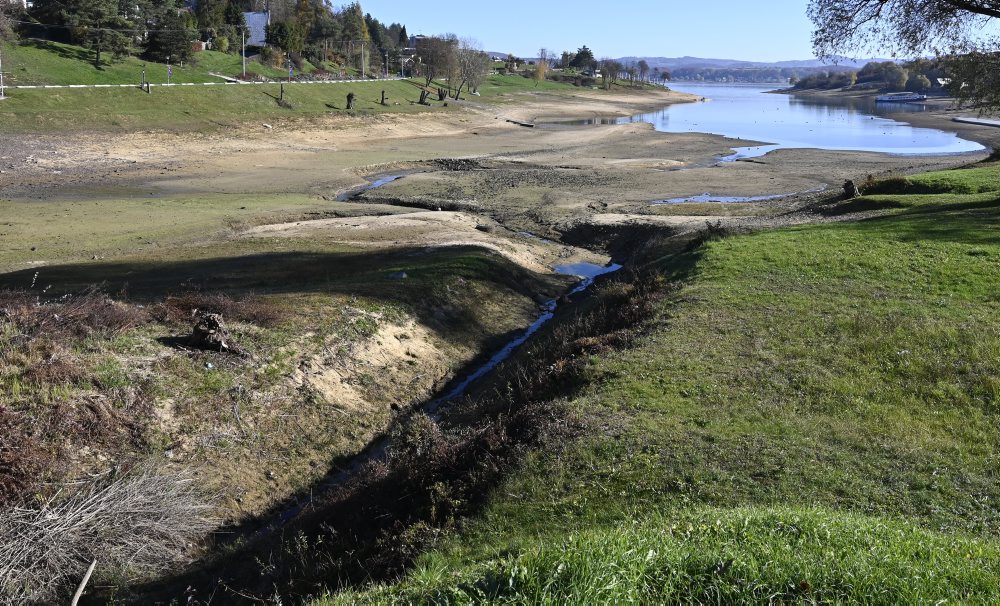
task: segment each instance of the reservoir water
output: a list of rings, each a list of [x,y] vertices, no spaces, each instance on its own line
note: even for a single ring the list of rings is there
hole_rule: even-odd
[[[871,99],[808,98],[769,93],[776,85],[727,85],[678,82],[669,84],[671,89],[705,98],[703,102],[676,104],[655,112],[624,118],[586,121],[589,123],[614,123],[647,122],[662,132],[705,132],[770,144],[735,148],[736,153],[725,160],[759,156],[781,148],[806,148],[861,151],[918,155],[963,153],[984,150],[981,144],[959,138],[955,133],[929,128],[917,128],[886,115],[924,111],[922,104],[878,103]]]

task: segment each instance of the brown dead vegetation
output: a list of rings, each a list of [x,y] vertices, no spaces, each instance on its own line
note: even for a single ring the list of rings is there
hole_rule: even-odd
[[[23,340],[46,336],[51,339],[62,337],[72,337],[81,338],[97,333],[113,336],[145,323],[149,320],[147,312],[140,307],[113,300],[94,287],[76,295],[69,295],[48,302],[30,291],[0,290],[0,319],[13,324],[20,333],[14,336]]]
[[[148,466],[139,466],[127,471],[119,470],[95,476],[65,487],[43,503],[0,509],[0,603],[12,604],[67,603],[68,593],[93,560],[97,563],[97,580],[111,580],[126,575],[134,577],[158,572],[190,557],[192,544],[211,529],[211,499],[200,491],[189,475],[157,472]]]
[[[73,450],[81,447],[138,450],[145,444],[144,420],[151,408],[151,397],[145,383],[113,388],[101,396],[69,399],[61,388],[86,385],[91,376],[86,366],[74,351],[88,337],[110,338],[148,322],[148,314],[142,308],[113,300],[95,288],[48,302],[30,291],[0,290],[0,382],[5,392],[0,397],[0,505],[35,494],[44,494],[46,483],[61,478],[73,468]]]
[[[153,315],[160,321],[175,323],[190,323],[198,313],[209,313],[220,314],[228,321],[241,321],[264,327],[274,327],[286,318],[287,314],[279,307],[272,303],[256,297],[248,297],[234,299],[224,294],[213,293],[189,292],[167,297],[162,303],[153,306]]]

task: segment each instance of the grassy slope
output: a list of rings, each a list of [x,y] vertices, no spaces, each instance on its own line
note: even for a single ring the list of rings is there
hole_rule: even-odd
[[[660,260],[663,270],[682,278],[682,287],[651,321],[648,334],[636,349],[590,360],[591,387],[574,405],[600,428],[557,454],[539,454],[495,493],[488,508],[461,533],[421,560],[415,572],[398,585],[336,598],[342,601],[426,600],[473,601],[486,594],[513,602],[587,603],[614,597],[627,601],[761,601],[769,597],[878,603],[1000,600],[1000,588],[990,580],[1000,574],[1000,486],[997,481],[1000,382],[1000,320],[996,284],[1000,263],[998,166],[912,177],[908,184],[940,191],[981,192],[878,196],[863,203],[899,207],[887,216],[859,222],[805,226],[717,240],[688,255]]]
[[[18,44],[4,44],[2,48],[6,83],[10,85],[63,84],[138,84],[141,80],[141,71],[146,68],[147,80],[153,83],[165,83],[167,78],[167,65],[133,57],[113,61],[111,55],[103,55],[101,68],[93,66],[94,52],[80,47],[61,43],[36,40],[28,40]],[[222,82],[220,78],[208,74],[212,72],[234,77],[241,72],[242,62],[238,54],[207,51],[195,54],[195,62],[173,66],[172,82]],[[287,69],[270,68],[258,62],[248,61],[248,71],[273,78],[287,77]],[[306,62],[304,71],[295,70],[295,74],[312,72],[314,68]]]
[[[282,108],[277,103],[280,85],[154,88],[150,95],[136,88],[92,89],[8,90],[9,98],[0,103],[0,128],[6,133],[87,130],[181,129],[186,130],[214,129],[252,121],[321,115],[345,111],[347,93],[357,94],[356,109],[358,113],[442,111],[438,103],[431,107],[418,105],[419,89],[409,82],[357,82],[342,84],[293,84],[285,87],[285,96],[292,108]],[[138,84],[143,66],[147,68],[147,77],[152,83],[165,82],[167,66],[130,58],[94,69],[91,52],[69,45],[28,41],[21,45],[4,45],[2,49],[7,84]],[[211,72],[234,75],[240,71],[239,55],[208,51],[198,54],[197,65],[174,68],[173,82],[220,82]],[[502,99],[512,92],[574,90],[572,85],[543,82],[536,87],[534,82],[520,76],[492,76],[480,89],[482,96]],[[287,72],[254,63],[249,70],[276,78],[283,78]],[[383,89],[387,94],[389,106],[379,105]]]
[[[201,87],[154,88],[151,95],[136,88],[27,90],[16,91],[0,105],[0,122],[5,132],[40,132],[50,131],[166,129],[193,130],[215,129],[260,120],[267,121],[320,115],[344,111],[347,92],[357,94],[356,111],[363,113],[377,111],[441,111],[410,103],[420,95],[417,88],[405,82],[358,82],[326,85],[293,84],[285,86],[285,98],[291,105],[290,109],[279,107],[280,84]],[[391,103],[400,103],[383,109],[378,103],[382,89],[386,91]]]

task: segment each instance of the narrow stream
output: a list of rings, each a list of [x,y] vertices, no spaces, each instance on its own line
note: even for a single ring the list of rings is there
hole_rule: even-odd
[[[552,299],[542,304],[542,312],[535,321],[519,335],[501,347],[484,363],[466,376],[452,380],[452,386],[445,393],[424,405],[421,409],[437,421],[440,417],[439,410],[442,406],[463,396],[473,384],[506,360],[522,345],[555,316],[555,312],[559,304],[558,299]],[[332,472],[318,483],[314,488],[309,499],[291,506],[279,515],[277,521],[278,526],[282,526],[294,518],[311,502],[313,497],[324,493],[345,481],[365,463],[382,458],[385,454],[390,440],[385,436],[357,455],[347,467],[339,471]],[[558,274],[577,276],[582,279],[564,296],[571,296],[586,291],[594,282],[597,277],[615,272],[621,269],[623,265],[612,263],[605,266],[588,263],[576,263],[554,266],[553,270]],[[267,532],[266,528],[259,532]]]
[[[334,199],[337,201],[346,202],[352,200],[361,194],[367,191],[378,188],[407,176],[408,173],[398,173],[394,174],[389,174],[378,177],[370,183],[364,186],[350,190],[339,195]]]
[[[803,194],[818,193],[825,191],[828,187],[825,183],[824,185],[804,191],[776,194],[756,196],[725,196],[712,194],[707,192],[699,195],[658,200],[652,202],[653,205],[662,205],[692,203],[744,203],[774,200]]]
[[[446,394],[432,401],[425,410],[435,414],[441,406],[464,395],[470,385],[494,369],[501,363],[510,357],[513,352],[553,318],[558,302],[555,298],[542,304],[543,312],[523,333],[506,344],[487,361],[473,372],[457,382]],[[571,296],[587,290],[599,276],[617,271],[623,267],[614,263],[604,266],[587,263],[557,265],[553,269],[559,274],[579,276],[582,280],[565,296]]]

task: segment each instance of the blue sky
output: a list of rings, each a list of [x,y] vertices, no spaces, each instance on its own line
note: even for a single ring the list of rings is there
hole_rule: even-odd
[[[452,0],[445,2],[434,0],[361,0],[363,10],[388,24],[395,21],[404,23],[411,35],[451,33],[477,39],[487,51],[514,53],[520,56],[536,56],[540,47],[558,52],[575,49],[586,43],[597,56],[691,56],[769,61],[812,58],[810,39],[812,26],[804,14],[809,0],[620,0],[616,2],[499,0],[493,2]]]

